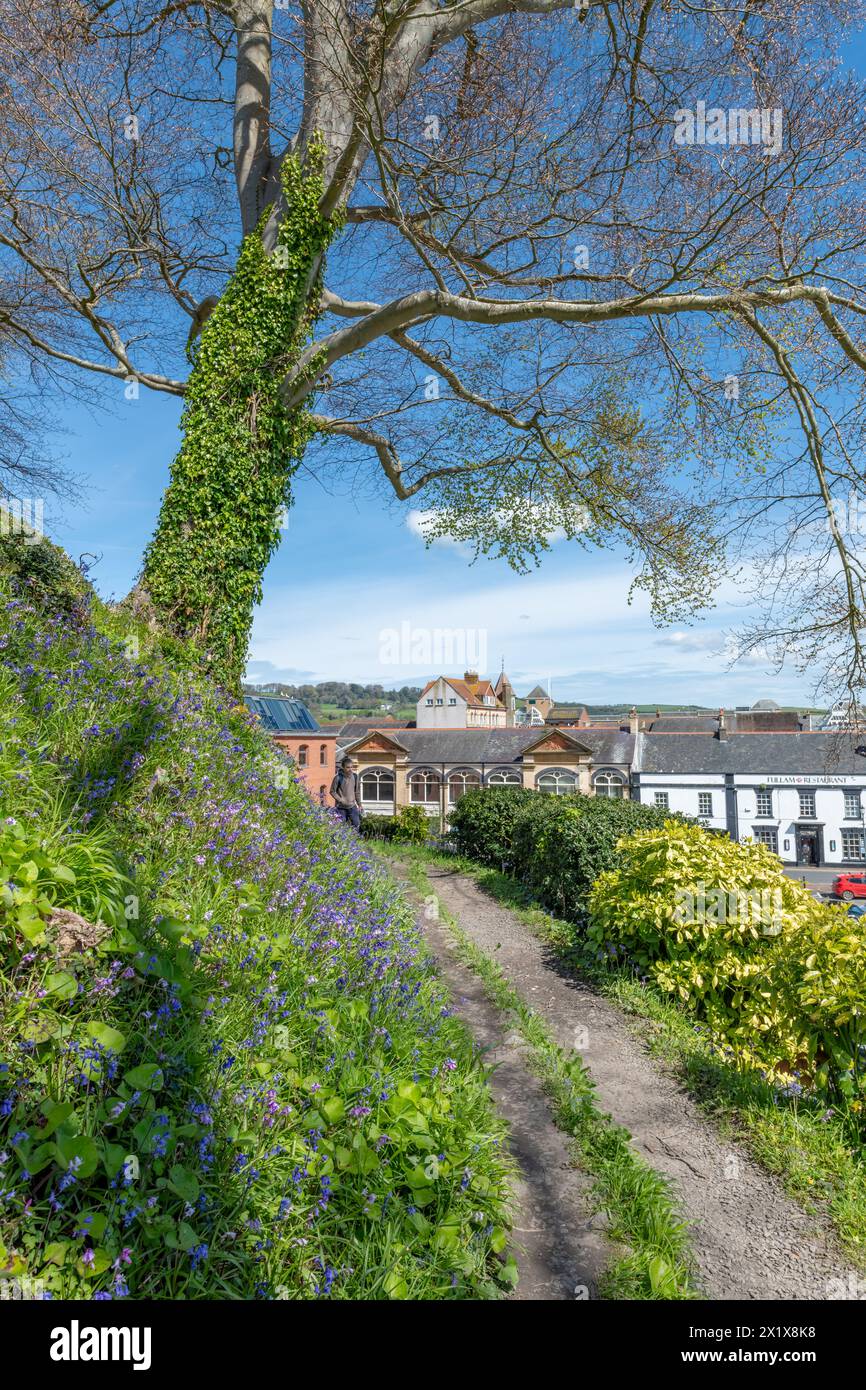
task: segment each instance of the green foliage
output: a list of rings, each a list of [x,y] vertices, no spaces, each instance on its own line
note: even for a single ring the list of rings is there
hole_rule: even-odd
[[[138,627],[135,657],[122,619],[93,600],[90,623],[73,622],[7,590],[0,579],[0,884],[0,1150],[4,1155],[0,1274],[58,1298],[281,1298],[448,1299],[497,1297],[512,1275],[501,1255],[507,1242],[509,1161],[482,1067],[422,946],[413,914],[358,841],[281,775],[285,766],[245,710],[161,654],[161,639]],[[104,926],[89,940],[64,945],[48,915],[62,906]]]
[[[844,909],[825,908],[815,902],[803,906],[792,948],[774,960],[774,983],[806,1041],[807,1067],[820,1087],[832,1090],[864,1124],[866,1097],[866,927],[862,917],[850,918]]]
[[[286,408],[281,395],[281,381],[309,336],[319,298],[321,259],[340,222],[322,217],[318,206],[322,191],[323,146],[312,145],[306,169],[293,157],[283,159],[281,174],[285,209],[273,254],[267,254],[262,240],[270,208],[257,229],[243,240],[234,274],[203,329],[194,357],[182,422],[184,437],[163,502],[158,527],[145,555],[143,587],[167,629],[179,637],[191,640],[205,653],[210,666],[228,686],[240,687],[254,605],[261,599],[262,574],[279,540],[281,511],[291,504],[291,478],[314,431],[307,410]]]
[[[588,894],[597,875],[617,862],[616,845],[621,836],[638,827],[660,825],[668,814],[630,800],[577,795],[556,797],[521,788],[473,790],[462,797],[449,818],[457,851],[492,867],[506,868],[534,890],[547,905],[578,924],[584,920]]]
[[[638,571],[631,587],[647,591],[654,616],[671,620],[678,616],[693,616],[710,602],[723,554],[713,505],[690,499],[675,483],[682,466],[681,445],[675,431],[648,423],[620,380],[600,385],[593,414],[582,422],[570,421],[562,434],[549,429],[543,446],[522,448],[495,467],[480,467],[471,452],[476,438],[454,439],[451,447],[463,466],[451,470],[438,483],[423,531],[428,545],[441,536],[473,545],[477,554],[500,556],[519,572],[539,563],[558,534],[586,548],[624,547]]]
[[[669,821],[661,829],[640,831],[620,842],[618,867],[600,875],[591,893],[589,939],[602,949],[627,958],[706,1026],[726,1057],[794,1086],[825,1089],[859,1115],[866,1092],[863,1058],[866,999],[866,926],[839,907],[821,904],[806,889],[786,878],[779,858],[762,845],[734,842],[697,826]]]
[[[430,837],[430,822],[422,807],[409,805],[400,808],[394,816],[365,815],[361,822],[361,833],[365,838],[378,839],[400,843],[425,844]]]
[[[129,883],[106,844],[104,835],[94,832],[49,838],[9,816],[0,827],[0,934],[3,956],[12,951],[18,938],[27,945],[40,944],[45,940],[46,923],[54,907],[65,907],[118,926],[124,920],[124,894]]]
[[[23,585],[34,601],[54,611],[60,610],[68,614],[74,614],[85,601],[87,586],[81,572],[65,553],[46,538],[31,534],[15,533],[0,514],[0,574]]]
[[[465,793],[450,812],[449,819],[450,839],[456,852],[483,864],[501,868],[512,863],[514,848],[513,841],[515,824],[519,819],[523,810],[539,801],[539,795],[524,787],[473,788]]]

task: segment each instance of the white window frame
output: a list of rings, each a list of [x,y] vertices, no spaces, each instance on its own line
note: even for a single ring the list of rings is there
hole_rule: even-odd
[[[611,799],[625,799],[625,778],[620,772],[610,769],[605,769],[596,773],[593,778],[593,787],[596,795]],[[612,792],[611,787],[617,787],[618,791]],[[607,790],[600,790],[603,786]]]
[[[523,786],[523,776],[518,768],[496,768],[487,775],[486,786]]]
[[[474,768],[460,768],[451,770],[447,777],[447,797],[449,805],[455,805],[467,791],[478,789],[481,785],[480,773]],[[454,792],[462,783],[462,788],[456,796]]]
[[[567,795],[576,793],[578,789],[578,778],[576,773],[569,769],[549,768],[539,772],[536,778],[536,790],[544,794]],[[551,780],[556,784],[552,787],[545,787],[544,782]]]
[[[396,775],[392,768],[372,767],[363,769],[360,776],[361,802],[373,805],[378,805],[382,803],[394,803],[396,792]],[[377,795],[373,797],[367,795],[365,784],[368,778],[375,781],[377,791]],[[381,796],[382,783],[383,779],[389,781],[391,785],[391,794],[387,796]]]
[[[771,849],[774,853],[778,854],[778,831],[776,827],[772,826],[753,826],[753,838],[756,843],[762,844]]]
[[[442,783],[441,774],[433,769],[427,768],[420,768],[412,771],[408,776],[408,784],[410,804],[427,805],[438,805],[440,800]],[[415,796],[415,785],[423,781],[424,785],[425,797]],[[434,795],[430,796],[431,783],[433,785]]]

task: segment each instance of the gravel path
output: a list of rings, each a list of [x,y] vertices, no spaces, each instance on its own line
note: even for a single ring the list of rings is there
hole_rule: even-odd
[[[548,949],[514,913],[481,892],[473,880],[444,867],[428,866],[426,872],[434,892],[470,938],[498,964],[563,1048],[579,1050],[594,1079],[601,1105],[630,1132],[636,1148],[652,1166],[672,1180],[690,1225],[699,1288],[706,1298],[725,1300],[801,1300],[856,1297],[864,1284],[839,1250],[828,1222],[803,1212],[746,1153],[722,1139],[673,1076],[643,1050],[617,1009],[559,966]],[[438,957],[448,956],[445,929],[422,918],[422,927]],[[544,1161],[544,1147],[530,1128],[530,1145]],[[523,1130],[517,1137],[518,1158],[526,1158],[526,1136]],[[483,990],[476,981],[470,997],[484,1000]],[[457,991],[467,995],[471,988],[464,982]]]

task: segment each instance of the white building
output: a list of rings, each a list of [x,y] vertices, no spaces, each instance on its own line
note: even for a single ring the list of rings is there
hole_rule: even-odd
[[[717,734],[639,734],[636,740],[631,778],[633,796],[646,804],[658,805],[693,816],[741,841],[752,839],[769,845],[786,863],[800,865],[863,865],[866,860],[866,746],[850,735],[821,732],[727,734],[724,728]]]
[[[463,679],[442,676],[432,679],[423,690],[416,707],[416,727],[420,729],[443,729],[466,728],[481,729],[504,728],[508,722],[508,712],[489,680],[479,679],[478,672],[465,672]]]

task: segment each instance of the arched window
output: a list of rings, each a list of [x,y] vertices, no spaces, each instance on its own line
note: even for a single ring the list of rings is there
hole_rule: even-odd
[[[429,769],[420,769],[409,776],[410,801],[414,803],[427,804],[439,802],[441,789],[441,779],[437,773]]]
[[[320,766],[327,766],[328,756],[328,751],[327,744],[320,744]]]
[[[573,794],[577,789],[577,777],[575,773],[562,769],[551,769],[541,773],[538,777],[536,783],[537,790],[544,793],[559,795]]]
[[[619,773],[612,770],[604,770],[596,774],[593,779],[593,785],[597,796],[612,798],[624,798],[624,777]]]
[[[362,802],[393,802],[395,793],[395,776],[393,770],[382,768],[371,768],[364,771],[361,775],[360,782]]]
[[[451,804],[456,803],[468,791],[480,787],[480,775],[472,769],[463,769],[450,773],[448,780],[448,799]]]
[[[306,767],[308,764],[308,745],[302,743],[298,748],[298,767]]]
[[[523,780],[522,775],[519,769],[506,767],[496,769],[489,774],[487,778],[487,785],[490,787],[501,786],[523,786]]]

